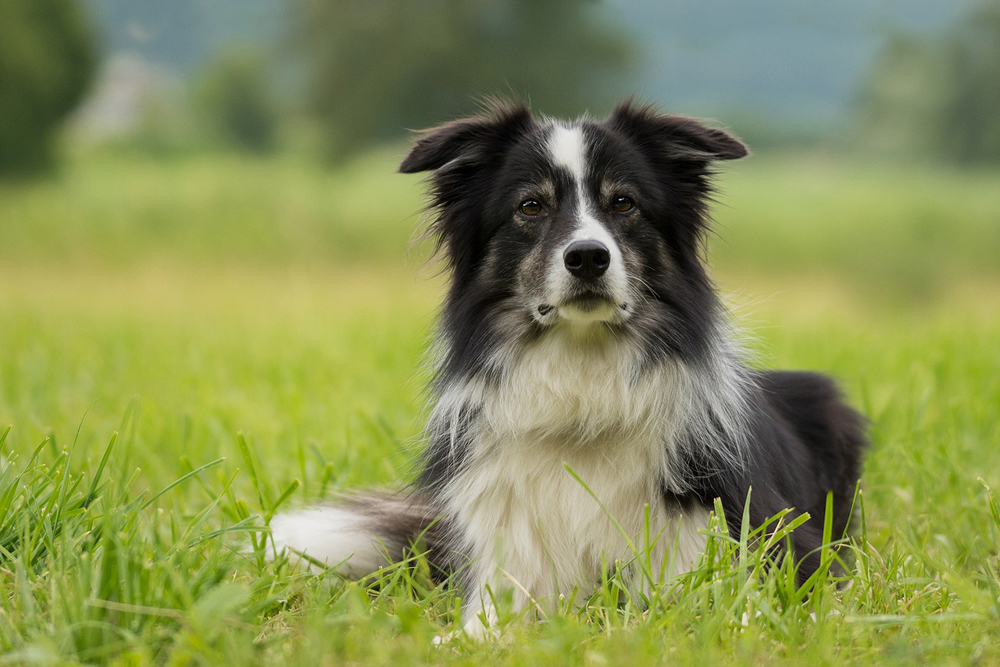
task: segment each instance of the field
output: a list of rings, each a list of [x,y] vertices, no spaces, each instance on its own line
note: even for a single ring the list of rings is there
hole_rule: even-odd
[[[0,581],[0,660],[10,664],[477,664],[503,660],[513,664],[1000,663],[1000,500],[1000,483],[1000,173],[847,163],[818,156],[764,156],[736,164],[723,176],[711,256],[721,285],[759,366],[815,369],[834,374],[872,422],[858,538],[849,546],[846,575],[825,572],[805,601],[786,570],[763,571],[763,550],[716,536],[701,568],[650,600],[622,599],[612,576],[594,599],[566,601],[564,611],[536,624],[508,618],[499,640],[479,645],[460,638],[438,649],[431,644],[457,621],[458,596],[428,579],[425,564],[391,570],[369,587],[309,574],[284,561],[267,562],[256,545],[275,508],[306,505],[335,490],[410,480],[423,415],[423,358],[442,284],[425,243],[410,243],[420,219],[420,183],[392,172],[400,151],[385,151],[333,172],[294,157],[191,156],[164,162],[126,155],[81,155],[43,183],[0,184]]]

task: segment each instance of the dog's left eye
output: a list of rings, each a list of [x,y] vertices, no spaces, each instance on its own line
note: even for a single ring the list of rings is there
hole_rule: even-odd
[[[618,213],[626,213],[634,209],[635,205],[634,201],[630,198],[624,195],[620,195],[613,198],[611,204],[613,210]]]

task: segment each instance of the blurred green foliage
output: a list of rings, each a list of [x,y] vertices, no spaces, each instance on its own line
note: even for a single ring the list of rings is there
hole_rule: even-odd
[[[935,39],[910,35],[899,35],[893,38],[875,62],[861,98],[861,141],[871,149],[896,157],[924,156],[959,164],[1000,164],[1000,9],[1000,0],[980,0],[963,20],[947,33]]]
[[[195,103],[203,117],[208,130],[224,143],[250,152],[267,152],[275,149],[279,119],[279,111],[266,79],[267,67],[262,53],[245,49],[226,53],[219,57],[206,69],[195,89]]]
[[[0,264],[14,266],[31,263],[108,266],[139,265],[155,260],[202,266],[236,263],[282,266],[363,264],[402,265],[407,257],[418,265],[430,250],[431,243],[413,243],[422,225],[423,188],[419,177],[393,174],[407,147],[400,143],[329,169],[301,154],[256,155],[184,153],[166,157],[109,151],[75,156],[54,179],[0,187]],[[711,262],[730,275],[797,275],[803,273],[833,275],[870,295],[917,300],[947,290],[956,278],[1000,276],[995,251],[1000,245],[1000,174],[996,169],[954,170],[927,165],[889,166],[798,155],[758,156],[726,167],[714,212],[718,233],[711,241]]]
[[[597,22],[596,3],[573,0],[381,0],[375,3],[352,0],[302,0],[297,8],[298,32],[295,37],[305,57],[309,74],[308,102],[323,125],[327,155],[336,160],[343,159],[373,143],[399,137],[404,128],[418,129],[476,110],[474,95],[498,93],[528,97],[534,108],[555,115],[575,115],[589,107],[600,112],[632,87],[627,75],[632,56],[630,44],[615,26]]]
[[[53,136],[59,125],[80,101],[94,75],[96,63],[95,47],[89,27],[76,0],[3,0],[0,4],[0,175],[36,171],[51,164]]]

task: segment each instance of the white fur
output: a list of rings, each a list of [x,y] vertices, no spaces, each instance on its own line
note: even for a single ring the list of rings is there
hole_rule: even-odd
[[[574,183],[577,216],[577,225],[573,233],[564,245],[558,248],[549,262],[549,269],[546,281],[550,302],[558,307],[556,313],[560,318],[582,323],[614,320],[622,316],[619,306],[628,302],[628,281],[622,252],[613,236],[594,214],[595,207],[587,193],[585,182],[587,166],[586,156],[587,148],[584,134],[580,125],[567,125],[556,123],[548,140],[548,150],[554,164],[566,168],[570,173]],[[563,257],[566,247],[572,243],[585,240],[599,241],[608,248],[610,255],[610,264],[603,280],[615,303],[592,310],[582,310],[571,305],[559,305],[572,291],[573,278],[565,267]]]
[[[548,148],[554,164],[567,169],[577,183],[583,182],[585,175],[586,162],[585,158],[586,146],[581,126],[556,123],[548,142]]]
[[[347,509],[333,506],[326,506],[307,509],[277,516],[270,522],[271,534],[276,552],[288,547],[295,553],[303,555],[328,567],[338,566],[337,572],[351,578],[361,578],[389,564],[385,547],[377,536],[365,530],[366,518]]]
[[[625,566],[634,592],[646,591],[691,568],[704,548],[708,511],[700,507],[682,511],[665,503],[661,483],[682,492],[686,483],[671,466],[680,439],[706,422],[709,411],[732,437],[742,430],[744,381],[734,351],[720,344],[717,356],[699,369],[675,361],[642,370],[638,343],[603,327],[562,323],[528,346],[517,345],[501,352],[496,364],[506,370],[497,386],[475,379],[445,390],[430,418],[457,445],[462,411],[479,408],[468,439],[467,462],[442,490],[444,510],[461,542],[454,545],[468,557],[472,583],[465,609],[465,632],[482,638],[498,618],[490,598],[511,591],[515,608],[552,607],[559,594],[587,597],[598,581],[603,567]],[[323,507],[274,518],[271,525],[276,548],[289,546],[356,579],[376,571],[390,562],[378,537],[364,530],[365,518],[345,508]]]
[[[436,411],[438,420],[463,405],[478,405],[481,409],[464,469],[445,488],[446,509],[465,538],[477,591],[472,591],[466,616],[471,634],[482,633],[477,614],[493,614],[485,590],[512,590],[517,608],[524,608],[538,601],[551,604],[557,594],[591,593],[603,566],[649,557],[653,580],[639,566],[629,569],[636,588],[648,588],[690,568],[703,549],[708,512],[700,507],[684,513],[665,504],[660,482],[683,489],[683,480],[675,480],[670,458],[679,437],[701,414],[701,401],[727,388],[678,363],[640,372],[639,347],[600,328],[563,325],[518,353],[511,351],[506,375],[497,388],[473,381],[446,394]],[[645,507],[649,506],[649,544],[646,540]],[[591,490],[589,491],[567,471],[567,464]]]
[[[641,342],[600,322],[627,317],[613,308],[586,312],[558,305],[571,286],[560,248],[546,278],[546,289],[559,314],[544,317],[546,333],[528,343],[513,339],[488,364],[500,379],[496,383],[479,376],[444,387],[430,417],[430,430],[438,437],[447,437],[456,455],[460,439],[465,445],[463,463],[440,490],[440,500],[458,544],[451,545],[468,557],[472,583],[466,604],[466,632],[481,637],[498,618],[488,595],[511,591],[517,609],[553,604],[559,595],[589,595],[604,567],[624,566],[635,591],[647,590],[692,567],[704,547],[708,511],[700,507],[683,511],[665,502],[662,484],[682,494],[690,482],[676,466],[679,450],[694,435],[728,465],[740,465],[744,454],[747,376],[729,332],[719,328],[709,358],[693,366],[677,360],[646,365]],[[343,509],[325,508],[277,519],[271,524],[277,546],[290,545],[330,565],[346,560],[344,574],[360,577],[387,563],[377,538],[363,531],[359,516]],[[606,244],[612,259],[604,281],[611,294],[623,303],[632,297],[621,249],[597,215],[583,183],[587,171],[585,134],[579,125],[554,124],[547,146],[554,163],[567,169],[576,183],[578,222],[567,243],[588,238]]]

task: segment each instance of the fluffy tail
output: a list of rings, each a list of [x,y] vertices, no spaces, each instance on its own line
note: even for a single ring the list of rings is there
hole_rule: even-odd
[[[337,504],[310,508],[276,516],[271,522],[271,535],[276,551],[287,549],[292,556],[304,556],[311,562],[337,568],[341,574],[354,579],[362,578],[402,558],[407,550],[418,540],[425,542],[432,559],[441,550],[444,532],[439,520],[439,514],[426,499],[416,495],[371,495],[344,497]]]

